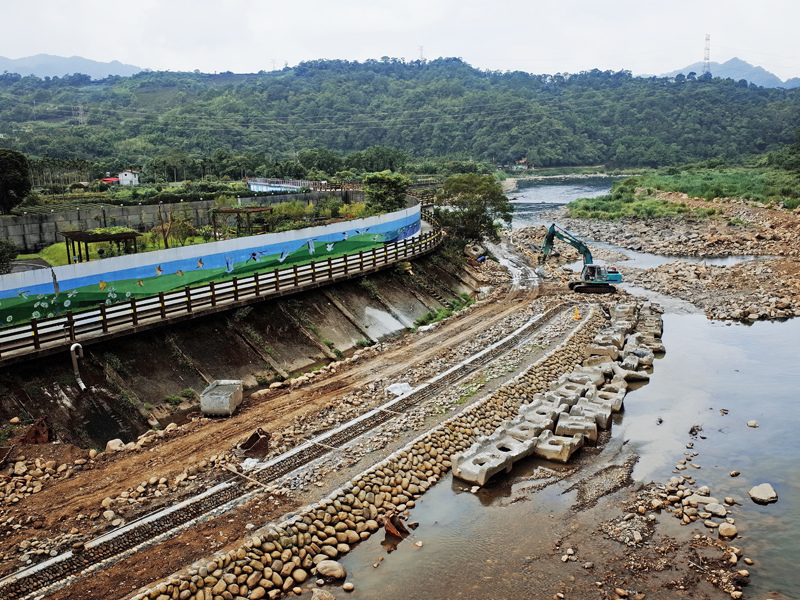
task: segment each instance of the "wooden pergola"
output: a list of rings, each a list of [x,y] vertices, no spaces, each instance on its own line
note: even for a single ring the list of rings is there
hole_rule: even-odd
[[[212,226],[214,239],[217,240],[217,223],[216,216],[219,214],[235,214],[237,221],[237,237],[241,235],[242,226],[241,221],[241,215],[245,214],[245,227],[246,235],[253,235],[253,231],[251,219],[251,215],[266,212],[272,212],[274,207],[242,207],[240,208],[222,208],[214,210],[212,218]],[[266,232],[266,226],[262,227],[263,232]]]
[[[110,233],[95,233],[88,231],[65,231],[60,233],[65,239],[67,253],[68,263],[89,261],[89,243],[112,242],[116,243],[118,248],[123,243],[127,244],[131,239],[133,242],[133,249],[134,253],[138,253],[137,240],[142,234],[134,231],[109,234]]]

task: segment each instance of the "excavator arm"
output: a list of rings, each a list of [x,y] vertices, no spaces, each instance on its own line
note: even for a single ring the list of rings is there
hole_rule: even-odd
[[[553,248],[554,239],[559,239],[572,246],[582,255],[584,264],[593,264],[593,259],[590,251],[584,242],[564,230],[559,228],[553,223],[544,238],[540,251],[540,261],[545,263]]]

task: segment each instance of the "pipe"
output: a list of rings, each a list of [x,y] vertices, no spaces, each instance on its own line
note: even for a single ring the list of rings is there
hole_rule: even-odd
[[[80,343],[75,343],[71,346],[70,350],[74,372],[77,381],[81,391],[85,391],[87,389],[85,385],[80,376],[78,365],[78,357],[82,358],[84,355],[82,347]]]

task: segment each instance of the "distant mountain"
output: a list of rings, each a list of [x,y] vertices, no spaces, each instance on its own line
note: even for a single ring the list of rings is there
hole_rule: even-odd
[[[141,67],[124,64],[118,61],[107,62],[101,62],[74,56],[68,58],[45,54],[15,59],[11,59],[0,56],[0,72],[18,73],[23,76],[34,75],[42,78],[46,76],[56,76],[60,77],[77,73],[88,75],[95,79],[104,79],[110,75],[129,76],[142,71]]]
[[[800,86],[800,78],[790,79],[784,82],[780,78],[761,67],[752,65],[735,57],[723,63],[710,62],[710,71],[713,77],[730,78],[736,81],[743,79],[756,85],[770,88],[779,87],[788,89]],[[662,74],[661,77],[674,77],[679,74],[687,75],[692,71],[698,76],[703,73],[703,63],[699,62],[669,73]]]

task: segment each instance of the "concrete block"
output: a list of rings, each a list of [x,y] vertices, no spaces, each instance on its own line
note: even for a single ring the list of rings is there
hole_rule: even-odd
[[[535,400],[529,404],[523,404],[519,409],[519,413],[516,418],[521,417],[530,423],[543,429],[552,429],[555,427],[556,415],[564,410],[569,410],[568,404],[552,404],[543,400]]]
[[[538,414],[536,420],[532,421],[528,420],[524,415],[518,415],[508,423],[506,433],[517,441],[526,442],[536,439],[543,430],[548,429],[552,430],[554,426],[553,419],[543,417]]]
[[[620,366],[624,369],[632,371],[636,371],[639,366],[639,358],[630,352],[627,356],[625,356],[621,362]]]
[[[600,331],[593,339],[594,343],[600,345],[613,345],[619,348],[623,347],[625,340],[625,332],[617,329],[606,329]]]
[[[538,442],[538,438],[533,438],[526,441],[520,441],[508,435],[505,427],[500,427],[491,437],[480,437],[476,443],[463,453],[454,454],[452,458],[452,466],[454,476],[469,482],[482,486],[494,475],[501,471],[510,471],[515,461],[530,455]]]
[[[647,372],[643,371],[628,370],[619,365],[614,364],[612,368],[614,369],[615,375],[620,377],[628,381],[649,381],[650,376]]]
[[[623,408],[623,404],[627,387],[616,391],[604,390],[598,390],[592,397],[587,397],[587,401],[607,406],[615,413],[620,412]]]
[[[612,360],[616,360],[619,356],[619,349],[613,345],[606,345],[590,344],[585,347],[584,356],[587,358],[594,356],[607,356]]]
[[[636,304],[628,303],[618,303],[611,306],[610,309],[610,314],[612,319],[626,317],[630,317],[636,315]]]
[[[568,376],[569,380],[573,382],[591,384],[595,386],[601,386],[605,381],[605,377],[602,370],[598,367],[592,367],[576,366]]]
[[[540,434],[533,453],[534,455],[545,459],[563,463],[566,463],[575,452],[584,445],[583,435],[579,433],[569,437],[554,435],[552,431],[546,430]]]
[[[594,417],[578,414],[560,413],[554,433],[558,436],[572,436],[576,434],[582,434],[584,438],[593,442],[597,442],[598,432],[598,428]]]
[[[588,367],[598,367],[602,370],[605,365],[609,365],[609,369],[612,361],[611,357],[607,355],[596,355],[586,358],[582,363],[582,365]]]
[[[205,414],[230,416],[242,402],[243,398],[243,386],[241,380],[215,380],[201,393],[200,400],[201,411]]]
[[[622,391],[626,391],[628,386],[626,380],[615,372],[615,374],[611,381],[605,384],[601,389],[602,392],[615,393]],[[615,362],[613,366],[616,366]]]
[[[639,359],[639,365],[647,367],[652,366],[655,357],[653,351],[645,346],[633,347],[626,346],[623,352],[623,357],[631,354],[635,356]]]
[[[593,418],[596,423],[598,428],[605,430],[609,428],[611,424],[612,407],[607,403],[603,402],[593,402],[583,397],[578,404],[570,409],[570,415],[577,416],[584,416]]]
[[[569,407],[574,406],[583,395],[577,391],[573,391],[559,388],[558,390],[553,391],[549,391],[544,394],[544,401],[554,406],[558,406],[563,404]]]

